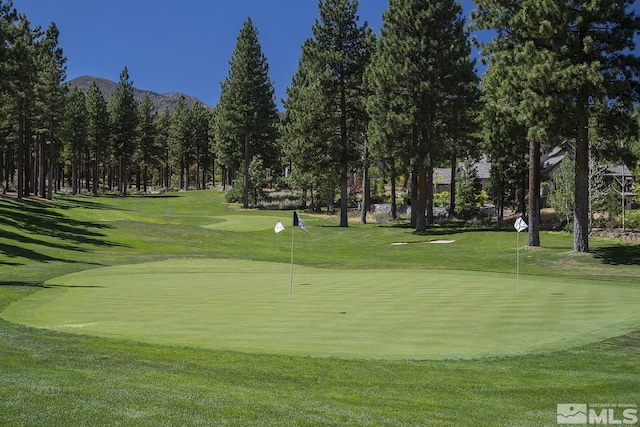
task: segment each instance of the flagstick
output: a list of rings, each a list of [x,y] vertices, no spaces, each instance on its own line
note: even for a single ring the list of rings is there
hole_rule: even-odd
[[[276,287],[278,284],[278,275],[279,257],[279,234],[281,233],[276,233],[277,239],[276,259]]]
[[[289,308],[289,312],[291,312],[292,308],[292,301],[293,279],[293,271],[294,249],[294,242],[295,226],[293,226],[292,229],[292,233],[291,252],[291,256],[290,277],[290,289]]]
[[[518,230],[517,235],[517,293],[519,293],[519,236],[520,232]]]

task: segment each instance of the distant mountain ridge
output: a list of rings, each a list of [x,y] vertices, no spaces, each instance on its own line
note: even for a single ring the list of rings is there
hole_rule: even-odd
[[[178,92],[172,92],[161,94],[151,91],[134,88],[134,98],[138,101],[142,100],[147,95],[150,97],[154,104],[156,111],[160,112],[167,109],[171,112],[175,111],[178,101],[183,94]],[[116,90],[118,83],[104,78],[89,76],[81,76],[68,81],[69,89],[77,88],[85,92],[88,90],[92,82],[95,82],[105,99],[109,99]],[[184,94],[188,106],[192,107],[199,99],[195,97]],[[208,106],[201,101],[199,101],[209,109],[213,108]]]

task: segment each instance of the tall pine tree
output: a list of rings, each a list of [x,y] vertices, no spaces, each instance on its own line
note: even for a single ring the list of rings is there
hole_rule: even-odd
[[[87,125],[88,127],[87,134],[90,156],[92,175],[92,191],[94,195],[98,195],[98,189],[100,178],[100,166],[102,163],[106,167],[109,156],[109,140],[110,134],[109,117],[107,103],[94,80],[91,84],[86,94],[87,111],[88,121]]]
[[[505,96],[504,102],[511,105],[514,117],[528,128],[528,138],[530,142],[530,220],[534,230],[538,227],[539,169],[540,142],[555,136],[571,136],[576,140],[574,235],[574,251],[586,253],[589,249],[589,127],[594,105],[622,106],[629,111],[638,99],[638,77],[640,73],[640,62],[634,53],[635,45],[634,38],[640,29],[640,20],[631,10],[632,0],[557,1],[553,0],[476,0],[475,27],[479,29],[491,29],[497,31],[497,37],[485,45],[483,53],[491,65],[498,68]],[[539,244],[539,240],[530,229],[529,244]]]
[[[56,133],[62,119],[65,97],[67,93],[67,88],[63,83],[66,77],[66,59],[59,45],[59,31],[55,23],[51,23],[46,32],[45,37],[38,45],[38,58],[39,76],[37,84],[38,100],[40,115],[38,134],[40,147],[39,152],[39,183],[40,187],[39,192],[42,196],[46,195],[47,199],[51,200],[53,191],[54,171],[57,153],[59,149],[56,139]]]
[[[315,99],[315,105],[304,104],[308,110],[298,112],[297,115],[315,116],[328,132],[328,139],[311,137],[308,142],[321,144],[319,148],[308,151],[318,153],[320,161],[328,159],[331,163],[340,183],[340,227],[348,227],[348,179],[349,173],[361,159],[360,148],[364,142],[364,131],[366,127],[366,113],[364,109],[365,94],[363,76],[371,55],[372,43],[371,31],[366,22],[360,26],[357,13],[359,2],[355,0],[319,0],[318,5],[320,17],[312,27],[312,37],[303,44],[301,63],[305,68],[306,79],[305,86],[297,89],[306,91],[305,99]]]
[[[477,95],[477,78],[470,55],[471,51],[460,4],[452,0],[436,1],[390,0],[389,8],[383,15],[383,25],[375,57],[369,72],[369,80],[374,86],[373,94],[368,103],[376,136],[387,142],[382,145],[383,151],[390,151],[397,163],[409,166],[417,176],[417,200],[412,200],[412,213],[416,212],[414,228],[419,232],[426,230],[428,220],[432,219],[433,189],[433,168],[450,157],[452,150],[443,143],[461,137],[459,130],[466,127],[470,121],[469,110],[475,106]],[[386,128],[394,129],[390,132],[382,130]]]
[[[215,130],[215,138],[220,156],[226,167],[236,167],[243,164],[243,208],[249,208],[249,167],[252,159],[259,154],[264,159],[273,159],[276,148],[278,117],[273,86],[268,74],[269,67],[259,42],[257,31],[250,17],[242,26],[230,63],[229,75],[222,84],[221,96],[216,109]],[[269,169],[276,166],[272,163],[263,165]]]
[[[125,67],[121,73],[119,82],[115,92],[109,100],[108,104],[110,115],[112,134],[112,143],[118,164],[118,181],[119,191],[121,195],[126,196],[129,183],[130,173],[130,163],[134,151],[137,132],[138,119],[137,108],[137,103],[134,98],[133,83],[130,79],[127,67]]]

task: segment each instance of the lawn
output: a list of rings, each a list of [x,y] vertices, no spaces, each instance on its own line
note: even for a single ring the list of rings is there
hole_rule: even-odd
[[[418,236],[403,224],[336,226],[336,219],[301,214],[311,233],[296,232],[293,288],[289,281],[291,212],[245,211],[223,204],[219,193],[204,191],[152,197],[59,197],[54,203],[0,199],[0,425],[556,425],[556,405],[563,403],[638,403],[640,345],[638,305],[640,249],[611,240],[592,239],[592,254],[571,253],[571,235],[543,232],[541,249],[521,248],[520,292],[515,290],[515,232],[438,227]],[[272,227],[279,218],[287,228],[277,239]],[[432,244],[436,240],[454,241],[447,244]]]

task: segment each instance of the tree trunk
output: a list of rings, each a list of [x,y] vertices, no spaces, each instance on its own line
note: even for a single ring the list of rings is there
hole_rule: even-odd
[[[393,220],[397,219],[397,211],[396,188],[396,175],[395,168],[392,168],[391,173],[391,217]]]
[[[411,194],[410,198],[411,206],[411,213],[410,226],[415,229],[417,225],[418,207],[418,172],[414,169],[411,174],[411,190],[410,188]]]
[[[243,185],[243,207],[248,210],[249,204],[249,164],[251,159],[250,154],[250,135],[248,132],[245,134],[244,149],[244,172],[243,176],[244,180]]]
[[[46,137],[45,132],[39,135],[39,153],[38,184],[39,189],[38,193],[41,197],[45,197],[46,191],[46,170],[47,166],[46,157],[47,152],[46,147]]]
[[[23,198],[24,182],[24,147],[25,143],[24,132],[24,120],[23,101],[19,101],[19,111],[18,118],[19,122],[18,127],[18,162],[17,167],[18,171],[17,188],[17,197],[19,200]]]
[[[32,179],[31,174],[32,168],[31,155],[32,135],[31,122],[28,116],[25,117],[24,136],[24,159],[23,163],[24,179],[24,192],[23,194],[25,197],[29,197],[31,192]]]
[[[50,126],[49,132],[50,140],[48,146],[48,172],[47,193],[46,197],[48,200],[52,200],[54,183],[54,174],[55,140],[54,129],[55,131],[54,121],[50,120],[49,126]]]
[[[529,147],[529,160],[530,164],[529,171],[529,211],[528,246],[540,246],[540,171],[540,144],[535,137],[531,137]]]
[[[417,180],[417,201],[412,207],[412,212],[415,207],[416,213],[416,221],[415,232],[424,232],[427,228],[426,214],[427,204],[427,189],[428,185],[427,180],[427,167],[421,166],[418,173]]]
[[[99,169],[99,151],[97,148],[94,153],[93,169],[93,173],[92,192],[95,195],[99,194],[98,193]]]
[[[348,227],[348,172],[346,166],[347,165],[343,165],[341,176],[340,185],[341,189],[340,212],[340,227]]]
[[[433,199],[434,194],[433,177],[434,173],[433,168],[430,161],[427,168],[426,185],[426,225],[430,226],[434,224]]]
[[[370,209],[370,183],[368,161],[368,151],[365,145],[364,159],[363,176],[363,195],[362,202],[361,221],[362,225],[367,223],[367,214]]]
[[[455,203],[456,195],[456,183],[457,161],[457,157],[455,153],[454,153],[451,160],[451,170],[450,193],[450,202],[449,215],[454,218],[456,214],[456,207]]]
[[[517,199],[517,209],[518,213],[524,214],[526,210],[525,203],[525,197],[527,184],[526,175],[523,168],[520,174],[520,186]],[[523,155],[523,165],[524,163],[524,153]]]
[[[586,111],[586,107],[581,107],[581,112],[578,117],[578,127],[575,154],[575,192],[574,215],[574,235],[573,250],[576,252],[589,252],[589,247],[588,236],[589,230],[588,226],[589,222],[589,155],[588,128],[588,117]],[[583,106],[586,105],[586,101],[580,100]]]

